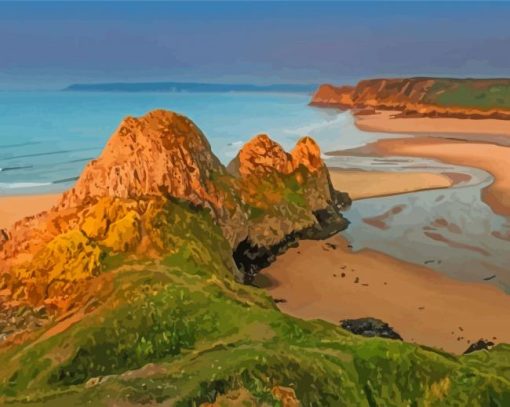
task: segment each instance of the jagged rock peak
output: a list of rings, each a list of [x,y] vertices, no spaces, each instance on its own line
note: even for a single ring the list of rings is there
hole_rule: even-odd
[[[305,136],[299,140],[294,148],[291,153],[294,165],[296,168],[300,165],[304,165],[309,171],[314,172],[324,167],[324,163],[321,157],[321,152],[319,147],[317,143],[311,137]]]
[[[271,139],[265,134],[261,134],[256,136],[249,141],[242,147],[230,168],[237,167],[235,172],[242,176],[258,173],[258,174],[276,171],[283,173],[288,173],[292,171],[292,158],[280,145]]]
[[[301,165],[304,165],[309,171],[314,172],[324,166],[320,153],[320,149],[316,142],[310,137],[304,137],[300,139],[294,148],[291,154],[285,152],[281,145],[274,141],[265,134],[261,134],[254,137],[243,146],[237,156],[228,166],[229,171],[235,175],[246,176],[253,174],[261,174],[276,171],[283,174],[288,174],[292,172]]]
[[[163,110],[155,110],[139,118],[129,117],[124,119],[107,144],[100,157],[88,164],[73,189],[62,197],[61,207],[73,207],[93,198],[106,197],[134,198],[142,196],[166,194],[198,203],[210,199],[209,192],[204,188],[211,171],[223,171],[223,167],[211,151],[209,143],[198,127],[189,119],[179,114]]]

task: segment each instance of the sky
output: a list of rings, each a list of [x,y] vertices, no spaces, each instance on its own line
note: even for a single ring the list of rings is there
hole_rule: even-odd
[[[58,89],[73,83],[113,82],[188,81],[230,83],[352,83],[362,78],[421,75],[444,76],[510,76],[510,2],[391,2],[347,1],[239,2],[192,1],[182,2],[77,2],[14,2],[0,1],[0,89]]]

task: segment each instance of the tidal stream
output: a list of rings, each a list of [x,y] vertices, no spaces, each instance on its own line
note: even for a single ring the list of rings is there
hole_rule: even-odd
[[[389,157],[337,156],[327,158],[327,163],[330,168],[356,169],[373,171],[422,172],[432,172],[446,174],[457,181],[449,188],[421,191],[355,201],[345,215],[351,222],[349,228],[341,234],[351,243],[353,250],[372,249],[388,254],[398,259],[426,266],[460,280],[492,283],[510,294],[510,218],[495,214],[481,199],[481,190],[493,182],[493,177],[488,172],[473,168],[442,163],[434,160],[404,157]]]

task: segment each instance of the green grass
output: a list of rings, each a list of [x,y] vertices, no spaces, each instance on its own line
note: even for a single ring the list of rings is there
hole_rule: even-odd
[[[235,283],[230,276],[232,261],[229,246],[207,212],[174,201],[155,220],[162,245],[171,253],[162,259],[124,262],[119,256],[110,263],[112,269],[95,279],[108,279],[111,290],[96,293],[98,306],[65,329],[50,331],[54,326],[42,328],[23,344],[0,350],[0,403],[11,405],[75,406],[81,405],[110,406],[115,402],[156,403],[179,406],[197,406],[233,389],[244,388],[261,403],[279,405],[270,392],[276,385],[294,388],[303,406],[446,406],[450,405],[503,406],[510,405],[510,348],[505,346],[463,357],[455,357],[436,350],[391,340],[361,338],[323,321],[303,321],[281,313],[263,290]]]
[[[449,107],[454,106],[476,108],[484,110],[501,108],[504,109],[510,109],[510,81],[502,81],[494,80],[490,81],[476,80],[464,80],[438,79],[428,92],[425,98],[426,102],[442,106]]]

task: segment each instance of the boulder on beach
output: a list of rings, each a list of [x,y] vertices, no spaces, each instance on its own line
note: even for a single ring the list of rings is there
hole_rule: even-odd
[[[368,337],[379,337],[398,340],[402,340],[402,337],[396,332],[386,323],[378,319],[367,317],[369,318],[352,319],[342,320],[340,324],[342,328],[347,330],[357,335],[360,335]]]
[[[465,354],[469,354],[477,351],[484,350],[490,350],[495,345],[494,342],[487,340],[481,339],[476,342],[472,343],[464,353]]]

